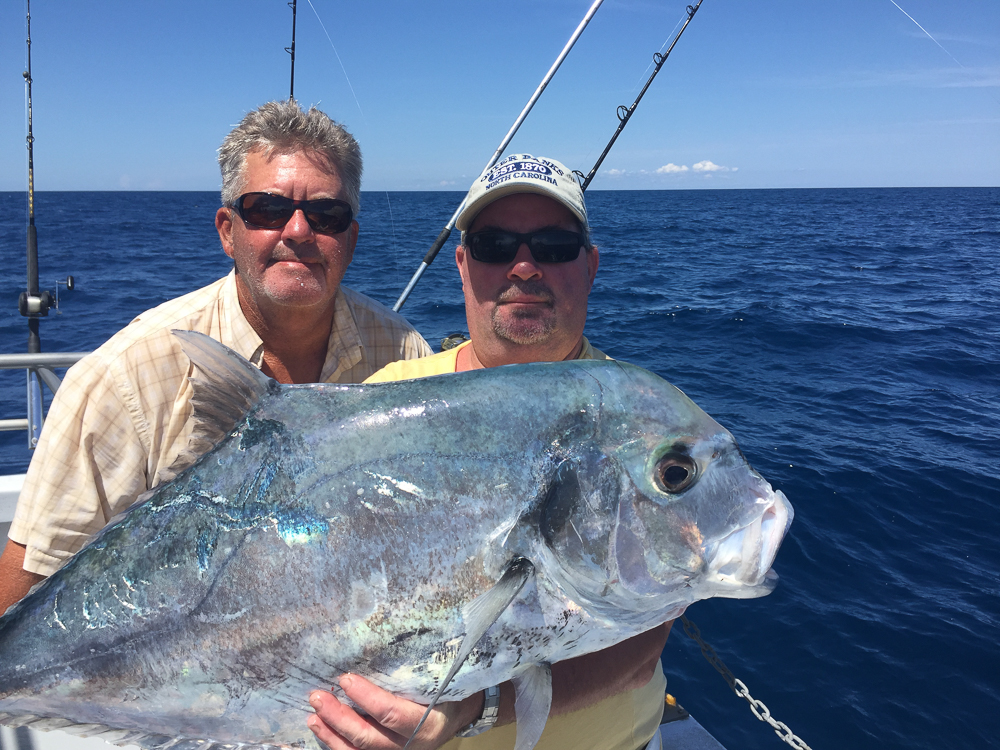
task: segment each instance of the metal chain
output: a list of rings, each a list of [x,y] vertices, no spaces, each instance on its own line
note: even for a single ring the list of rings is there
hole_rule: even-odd
[[[679,617],[685,633],[698,644],[704,657],[722,676],[736,695],[744,699],[749,703],[752,713],[760,720],[772,727],[779,738],[797,750],[811,750],[810,746],[792,732],[790,728],[785,724],[772,718],[768,708],[763,702],[752,697],[745,683],[738,679],[734,675],[722,661],[712,647],[704,641],[696,624],[684,616]]]

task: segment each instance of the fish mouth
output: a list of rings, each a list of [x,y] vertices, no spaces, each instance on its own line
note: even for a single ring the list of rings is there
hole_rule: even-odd
[[[750,523],[707,545],[703,551],[706,568],[703,580],[712,587],[714,596],[734,598],[752,598],[769,593],[776,586],[777,576],[770,568],[794,515],[792,507],[781,490],[773,492],[768,498],[759,498],[758,503],[766,505],[765,510]]]

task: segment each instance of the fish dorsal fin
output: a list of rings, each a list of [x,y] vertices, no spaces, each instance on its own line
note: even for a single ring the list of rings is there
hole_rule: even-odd
[[[454,663],[403,749],[407,750],[429,714],[440,698],[444,691],[475,646],[506,609],[524,586],[534,569],[533,564],[525,558],[517,557],[510,561],[496,584],[490,589],[463,607],[463,616],[466,626],[466,631]]]
[[[179,338],[183,350],[197,369],[197,374],[190,379],[193,388],[192,415],[195,425],[189,444],[172,465],[157,480],[162,484],[189,466],[219,443],[260,399],[278,384],[237,353],[209,336],[195,331],[173,330],[173,334]]]
[[[34,730],[46,731],[59,730],[75,736],[101,739],[111,744],[122,746],[135,745],[146,750],[288,750],[288,745],[269,745],[265,744],[215,741],[208,739],[182,738],[130,729],[119,729],[97,724],[81,724],[66,719],[45,717],[29,714],[16,714],[0,712],[0,725],[15,727],[28,727]]]
[[[530,666],[512,679],[515,689],[516,739],[514,750],[531,750],[539,741],[547,721],[551,706],[552,692],[551,670],[548,664],[539,664]]]

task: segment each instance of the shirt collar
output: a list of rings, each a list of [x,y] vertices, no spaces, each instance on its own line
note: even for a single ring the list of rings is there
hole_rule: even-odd
[[[364,350],[363,341],[352,309],[348,302],[350,291],[341,286],[335,298],[334,316],[327,348],[326,359],[320,377],[320,382],[336,382],[341,373],[352,368],[362,360]]]
[[[259,368],[262,362],[263,343],[261,338],[245,317],[239,301],[234,268],[225,279],[221,296],[223,317],[226,323],[222,330],[222,342]]]
[[[340,287],[334,301],[334,316],[327,348],[326,357],[319,382],[334,382],[343,371],[351,369],[361,361],[363,356],[363,341],[351,307],[347,302],[348,291]],[[224,335],[224,343],[260,369],[262,363],[263,341],[244,315],[239,302],[234,270],[227,276],[222,293],[223,314],[228,322],[229,337]]]

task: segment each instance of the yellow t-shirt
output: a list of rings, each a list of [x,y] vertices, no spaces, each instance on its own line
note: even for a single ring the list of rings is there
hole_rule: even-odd
[[[390,363],[366,379],[365,383],[389,382],[412,379],[456,372],[458,352],[472,342],[466,341],[458,346],[446,351],[423,357]],[[583,347],[577,359],[593,359],[597,360],[610,359],[607,355],[593,347],[587,339],[583,336]]]
[[[548,721],[535,750],[640,750],[646,746],[658,728],[663,713],[666,679],[659,662],[652,678],[646,686],[610,697],[585,709],[552,717]],[[458,347],[426,357],[390,363],[367,379],[366,383],[387,382],[425,377],[455,372],[459,350],[470,343],[466,342]],[[469,738],[455,738],[442,746],[442,750],[507,750],[514,747],[516,736],[516,723],[512,723]],[[611,359],[595,348],[584,337],[584,346],[578,359]]]

